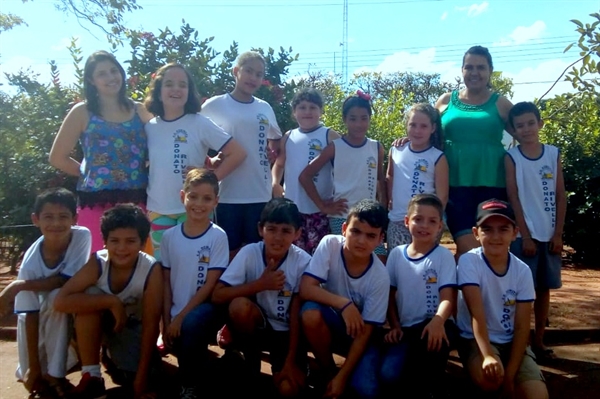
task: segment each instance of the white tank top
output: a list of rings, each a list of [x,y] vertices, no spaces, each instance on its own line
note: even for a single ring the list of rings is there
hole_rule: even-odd
[[[390,221],[398,222],[403,220],[407,212],[408,203],[412,197],[418,194],[431,194],[435,193],[435,167],[443,153],[434,147],[430,147],[425,150],[416,152],[410,149],[410,145],[406,145],[400,148],[392,147],[391,152],[391,156],[393,164],[393,189],[391,194],[392,204],[392,209],[389,213],[389,217]]]
[[[536,159],[527,158],[521,151],[520,146],[510,149],[508,153],[515,164],[515,169],[519,200],[523,210],[526,224],[530,232],[531,237],[542,242],[550,241],[555,231],[556,215],[556,180],[558,169],[559,149],[550,145],[544,145],[541,156]]]
[[[125,287],[121,292],[117,293],[112,292],[109,281],[110,273],[108,250],[104,249],[97,252],[96,257],[100,271],[100,276],[95,285],[105,293],[115,295],[121,300],[124,305],[127,316],[136,320],[141,321],[143,308],[142,301],[147,279],[152,268],[156,262],[153,257],[143,252],[139,253],[137,263],[129,281]]]
[[[343,137],[333,141],[335,148],[335,155],[333,163],[334,187],[334,200],[345,198],[347,201],[348,210],[361,200],[366,199],[376,200],[378,177],[378,170],[379,142],[365,137],[365,142],[359,146],[351,146]],[[346,219],[348,211],[342,215],[330,215]]]
[[[300,212],[304,214],[311,214],[320,212],[318,208],[306,193],[299,183],[298,179],[301,173],[310,161],[317,157],[325,147],[329,144],[328,137],[329,128],[321,126],[310,132],[304,133],[298,128],[291,130],[286,142],[285,180],[284,185],[285,197],[290,199],[296,203]],[[329,162],[312,178],[321,199],[331,199],[333,196],[333,181],[332,166]]]

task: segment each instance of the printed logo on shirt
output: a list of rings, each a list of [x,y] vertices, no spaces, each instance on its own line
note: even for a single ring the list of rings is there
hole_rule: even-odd
[[[427,172],[429,165],[428,161],[425,159],[420,159],[416,161],[414,165],[415,166],[414,170],[416,171],[423,172]]]
[[[505,306],[512,306],[516,305],[516,293],[514,290],[510,289],[505,292],[505,293],[502,298],[503,304]]]
[[[369,157],[367,160],[367,165],[369,169],[376,169],[377,167],[377,160],[373,157]]]
[[[318,152],[322,151],[323,147],[323,145],[320,140],[316,139],[311,139],[308,143],[310,152],[311,151],[318,151]]]
[[[210,260],[210,254],[211,248],[208,246],[202,246],[197,252],[198,261],[197,264],[197,289],[199,289],[204,285],[206,281],[206,277]]]
[[[188,134],[185,130],[181,129],[177,129],[174,133],[173,135],[175,143],[187,143]]]
[[[263,168],[263,175],[265,182],[268,182],[270,175],[270,165],[267,154],[268,148],[267,134],[269,127],[269,119],[262,113],[257,115],[258,125],[259,123],[258,130],[259,154],[260,164]]]
[[[277,304],[276,315],[277,319],[285,323],[289,323],[289,314],[288,310],[291,299],[292,293],[292,288],[290,284],[286,281],[282,290],[279,291],[277,299]]]
[[[552,170],[548,165],[544,165],[540,170],[539,174],[543,180],[554,179],[554,176]]]
[[[184,172],[187,167],[187,154],[183,153],[181,146],[188,143],[188,133],[183,129],[177,129],[173,135],[174,140],[173,149],[173,159],[172,170],[174,174],[180,174],[183,181],[185,174]]]
[[[424,272],[423,278],[427,284],[437,284],[437,274],[436,270],[429,268]]]
[[[439,301],[437,283],[438,278],[436,270],[428,268],[423,275],[423,279],[425,282],[426,295],[425,300],[427,317],[433,317],[436,313]]]
[[[502,297],[503,309],[502,317],[501,322],[502,326],[507,334],[512,334],[513,332],[512,315],[514,314],[516,302],[516,293],[513,289],[508,289]]]

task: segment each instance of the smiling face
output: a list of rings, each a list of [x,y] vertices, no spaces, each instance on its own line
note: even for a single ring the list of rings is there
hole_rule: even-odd
[[[187,75],[184,70],[178,67],[172,67],[166,71],[162,79],[161,94],[160,99],[163,104],[166,119],[174,119],[184,114],[184,108],[189,96],[189,84]]]
[[[482,222],[480,226],[473,228],[473,232],[476,238],[480,243],[483,248],[484,254],[488,257],[497,257],[506,255],[508,253],[511,242],[515,240],[518,232],[518,230],[514,224],[506,218],[502,216],[498,216],[494,215],[487,218]]]
[[[360,139],[365,137],[370,125],[370,117],[369,112],[365,107],[354,106],[348,110],[347,114],[344,118],[344,122],[348,131],[348,135],[354,138]]]
[[[360,220],[353,215],[348,222],[342,225],[342,234],[345,238],[344,250],[347,250],[353,257],[360,259],[364,259],[370,256],[377,246],[381,244],[383,237],[383,232],[381,227],[373,227],[369,224]]]
[[[191,184],[186,191],[180,191],[181,200],[185,208],[188,221],[200,224],[208,224],[210,220],[210,216],[217,205],[218,201],[218,197],[215,192],[215,188],[209,183]]]
[[[236,81],[235,90],[247,96],[252,96],[261,86],[265,73],[265,66],[261,59],[256,58],[245,61],[243,65],[234,67],[233,71]]]
[[[144,246],[137,229],[130,227],[125,228],[118,228],[109,232],[105,243],[105,247],[108,251],[110,261],[112,266],[126,268],[134,266],[137,261],[139,253],[143,248]]]
[[[485,56],[471,54],[467,54],[464,58],[462,69],[463,81],[468,89],[474,89],[474,90],[487,88],[489,82],[492,74],[492,70]]]
[[[68,208],[61,204],[49,203],[45,203],[38,214],[32,214],[31,216],[33,224],[39,228],[45,240],[57,242],[69,239],[71,232],[71,226],[75,224],[77,220],[76,216],[72,214]]]
[[[407,134],[410,141],[411,148],[415,150],[422,150],[428,148],[430,145],[430,139],[436,128],[435,124],[432,123],[430,118],[427,114],[417,111],[413,111],[410,116],[407,123]]]
[[[120,89],[123,83],[123,78],[117,65],[108,60],[104,60],[97,63],[95,68],[91,76],[89,83],[95,87],[100,96],[113,96],[118,95]]]
[[[263,240],[265,247],[265,253],[267,260],[272,259],[279,260],[283,258],[288,251],[291,245],[300,237],[301,229],[296,229],[292,224],[267,222],[262,226],[259,225],[259,233]]]
[[[294,107],[293,111],[293,115],[297,122],[300,128],[304,130],[311,130],[319,126],[320,122],[320,118],[322,114],[322,110],[317,104],[304,100]]]
[[[413,238],[413,242],[426,243],[434,243],[443,227],[440,211],[433,206],[429,205],[417,205],[419,204],[413,206],[409,215],[405,216],[405,223],[409,230]]]
[[[515,130],[515,135],[520,144],[535,144],[539,143],[539,132],[543,125],[542,121],[537,119],[536,115],[532,113],[526,113],[514,117],[512,122]]]

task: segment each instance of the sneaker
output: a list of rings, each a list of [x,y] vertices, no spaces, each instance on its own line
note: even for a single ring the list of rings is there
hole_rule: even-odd
[[[73,399],[105,399],[107,396],[103,378],[99,377],[93,377],[88,373],[84,373],[77,387],[76,387],[71,391],[71,395]]]
[[[218,346],[222,349],[227,349],[231,344],[232,340],[231,333],[227,325],[225,325],[218,331],[217,336],[217,342]]]
[[[179,398],[182,399],[196,399],[198,398],[195,387],[186,387],[182,386],[180,392]]]

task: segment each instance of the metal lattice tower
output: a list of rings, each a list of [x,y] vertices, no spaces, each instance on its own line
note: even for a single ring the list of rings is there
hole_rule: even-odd
[[[344,0],[343,11],[343,36],[341,44],[342,48],[342,78],[344,83],[347,87],[348,81],[348,0]]]

